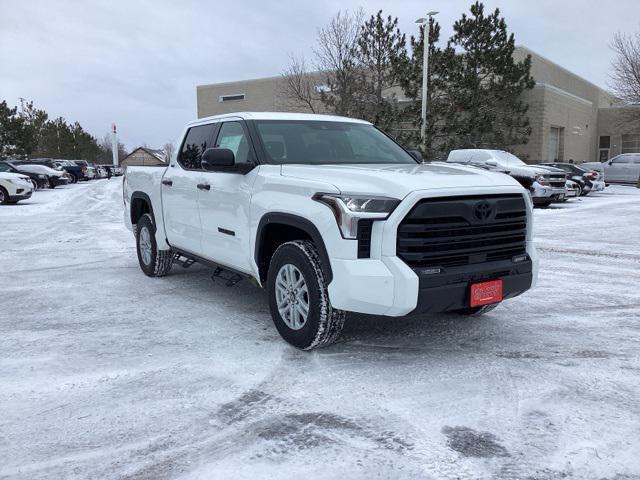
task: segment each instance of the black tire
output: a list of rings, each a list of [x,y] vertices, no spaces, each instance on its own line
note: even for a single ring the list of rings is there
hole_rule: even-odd
[[[31,185],[32,183],[33,190],[34,192],[38,190],[38,183],[35,179],[31,178],[30,181]]]
[[[77,176],[76,176],[72,174],[70,174],[71,182],[72,184],[76,184],[78,181],[78,180]]]
[[[489,312],[495,309],[499,304],[495,302],[495,304],[486,305],[461,309],[453,311],[453,313],[468,316],[479,316]]]
[[[144,214],[139,220],[136,226],[136,240],[137,254],[140,267],[147,276],[154,277],[161,277],[168,274],[173,264],[173,252],[170,250],[158,250],[155,238],[155,226],[152,218],[150,214]],[[146,238],[145,229],[148,234],[148,240],[150,243],[150,254],[145,262],[141,244],[141,233],[143,238]]]
[[[0,186],[0,204],[1,204],[5,205],[9,203],[9,196],[8,192],[4,187]]]
[[[545,208],[550,206],[552,202],[542,202],[534,204],[535,207]]]
[[[55,186],[51,180],[47,180],[47,185],[49,189],[54,189],[55,187]]]
[[[317,249],[312,242],[304,240],[297,240],[284,243],[278,247],[271,259],[267,277],[267,289],[269,297],[269,304],[272,317],[277,330],[285,341],[297,348],[307,350],[327,346],[336,341],[342,330],[347,312],[335,309],[330,304],[326,282],[322,269]],[[304,278],[308,292],[307,299],[309,308],[306,320],[300,328],[296,329],[290,328],[282,317],[278,308],[276,293],[276,285],[277,275],[284,266],[289,264],[297,268]]]

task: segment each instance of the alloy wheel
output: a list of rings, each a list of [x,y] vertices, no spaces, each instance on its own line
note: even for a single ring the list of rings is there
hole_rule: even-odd
[[[140,252],[142,260],[145,265],[150,265],[152,256],[152,248],[150,232],[146,226],[143,226],[139,233],[139,242]]]
[[[282,319],[288,327],[294,330],[300,330],[305,324],[309,314],[309,294],[306,282],[301,272],[295,265],[289,264],[285,264],[280,269],[276,277],[275,288],[276,301],[278,310]]]

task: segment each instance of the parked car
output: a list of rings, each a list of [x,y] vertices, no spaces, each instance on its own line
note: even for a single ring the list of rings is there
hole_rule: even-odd
[[[33,187],[29,177],[25,175],[7,172],[0,172],[0,204],[14,204],[21,200],[27,199],[31,197],[33,191]]]
[[[640,153],[625,153],[616,156],[602,163],[596,162],[587,162],[579,165],[584,168],[594,168],[598,167],[602,168],[604,175],[604,180],[608,183],[631,183],[636,184],[640,178]]]
[[[547,167],[528,165],[516,156],[506,151],[486,149],[458,149],[450,152],[446,162],[474,166],[484,169],[508,174],[517,180],[522,186],[528,190],[535,205],[542,206],[547,206],[554,202],[560,202],[564,200],[567,194],[566,185],[566,174],[558,170],[553,170]]]
[[[15,161],[10,161],[9,163],[22,173],[26,174],[29,173],[41,174],[47,176],[46,186],[51,189],[55,188],[57,186],[65,185],[69,182],[64,170],[57,170],[41,164],[17,162]]]
[[[46,187],[48,183],[47,176],[39,173],[21,172],[11,164],[6,161],[0,161],[0,172],[13,173],[28,176],[32,185],[34,191]]]
[[[579,197],[581,193],[581,189],[578,183],[574,181],[570,180],[567,180],[566,183],[567,194],[565,197],[565,201],[569,199],[570,198],[574,198]]]
[[[310,349],[332,343],[339,336],[347,311],[398,317],[411,313],[452,311],[464,314],[480,314],[530,289],[538,273],[531,228],[532,204],[528,193],[510,176],[458,165],[423,164],[369,122],[334,116],[266,112],[214,116],[190,123],[184,130],[179,153],[172,158],[169,166],[128,167],[124,178],[125,224],[135,235],[139,263],[143,272],[151,277],[167,275],[174,261],[186,267],[195,261],[217,267],[213,274],[230,285],[247,276],[266,288],[273,322],[283,338],[297,348]]]
[[[76,183],[82,180],[87,180],[84,168],[76,164],[70,160],[52,160],[52,163],[57,167],[62,169],[66,171],[70,179],[69,183]]]
[[[73,161],[76,165],[81,167],[83,172],[84,178],[86,180],[91,180],[95,178],[96,178],[96,172],[94,167],[90,166],[88,162],[84,160],[73,160]]]
[[[592,191],[596,192],[605,190],[605,184],[597,171],[584,168],[575,164],[560,162],[554,163],[543,163],[542,165],[557,168],[567,173],[569,179],[577,183],[580,188],[580,192],[579,195],[587,195]]]

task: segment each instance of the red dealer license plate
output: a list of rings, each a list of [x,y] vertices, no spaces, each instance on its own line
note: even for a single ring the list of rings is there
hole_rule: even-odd
[[[496,303],[501,301],[503,296],[503,280],[494,280],[485,282],[473,284],[471,285],[470,298],[470,306],[472,307]]]

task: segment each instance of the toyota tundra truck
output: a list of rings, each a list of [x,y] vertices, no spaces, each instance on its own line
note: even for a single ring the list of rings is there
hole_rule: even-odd
[[[339,337],[347,311],[395,317],[413,314],[454,312],[465,315],[480,314],[530,289],[537,278],[537,257],[532,241],[532,203],[529,193],[511,176],[462,165],[425,164],[367,121],[333,116],[263,112],[230,114],[200,119],[187,125],[167,167],[128,167],[124,179],[125,224],[135,235],[139,265],[145,274],[154,278],[166,275],[175,263],[186,268],[196,261],[209,266],[230,285],[248,277],[267,290],[270,310],[276,329],[289,344],[307,350],[330,344]]]

